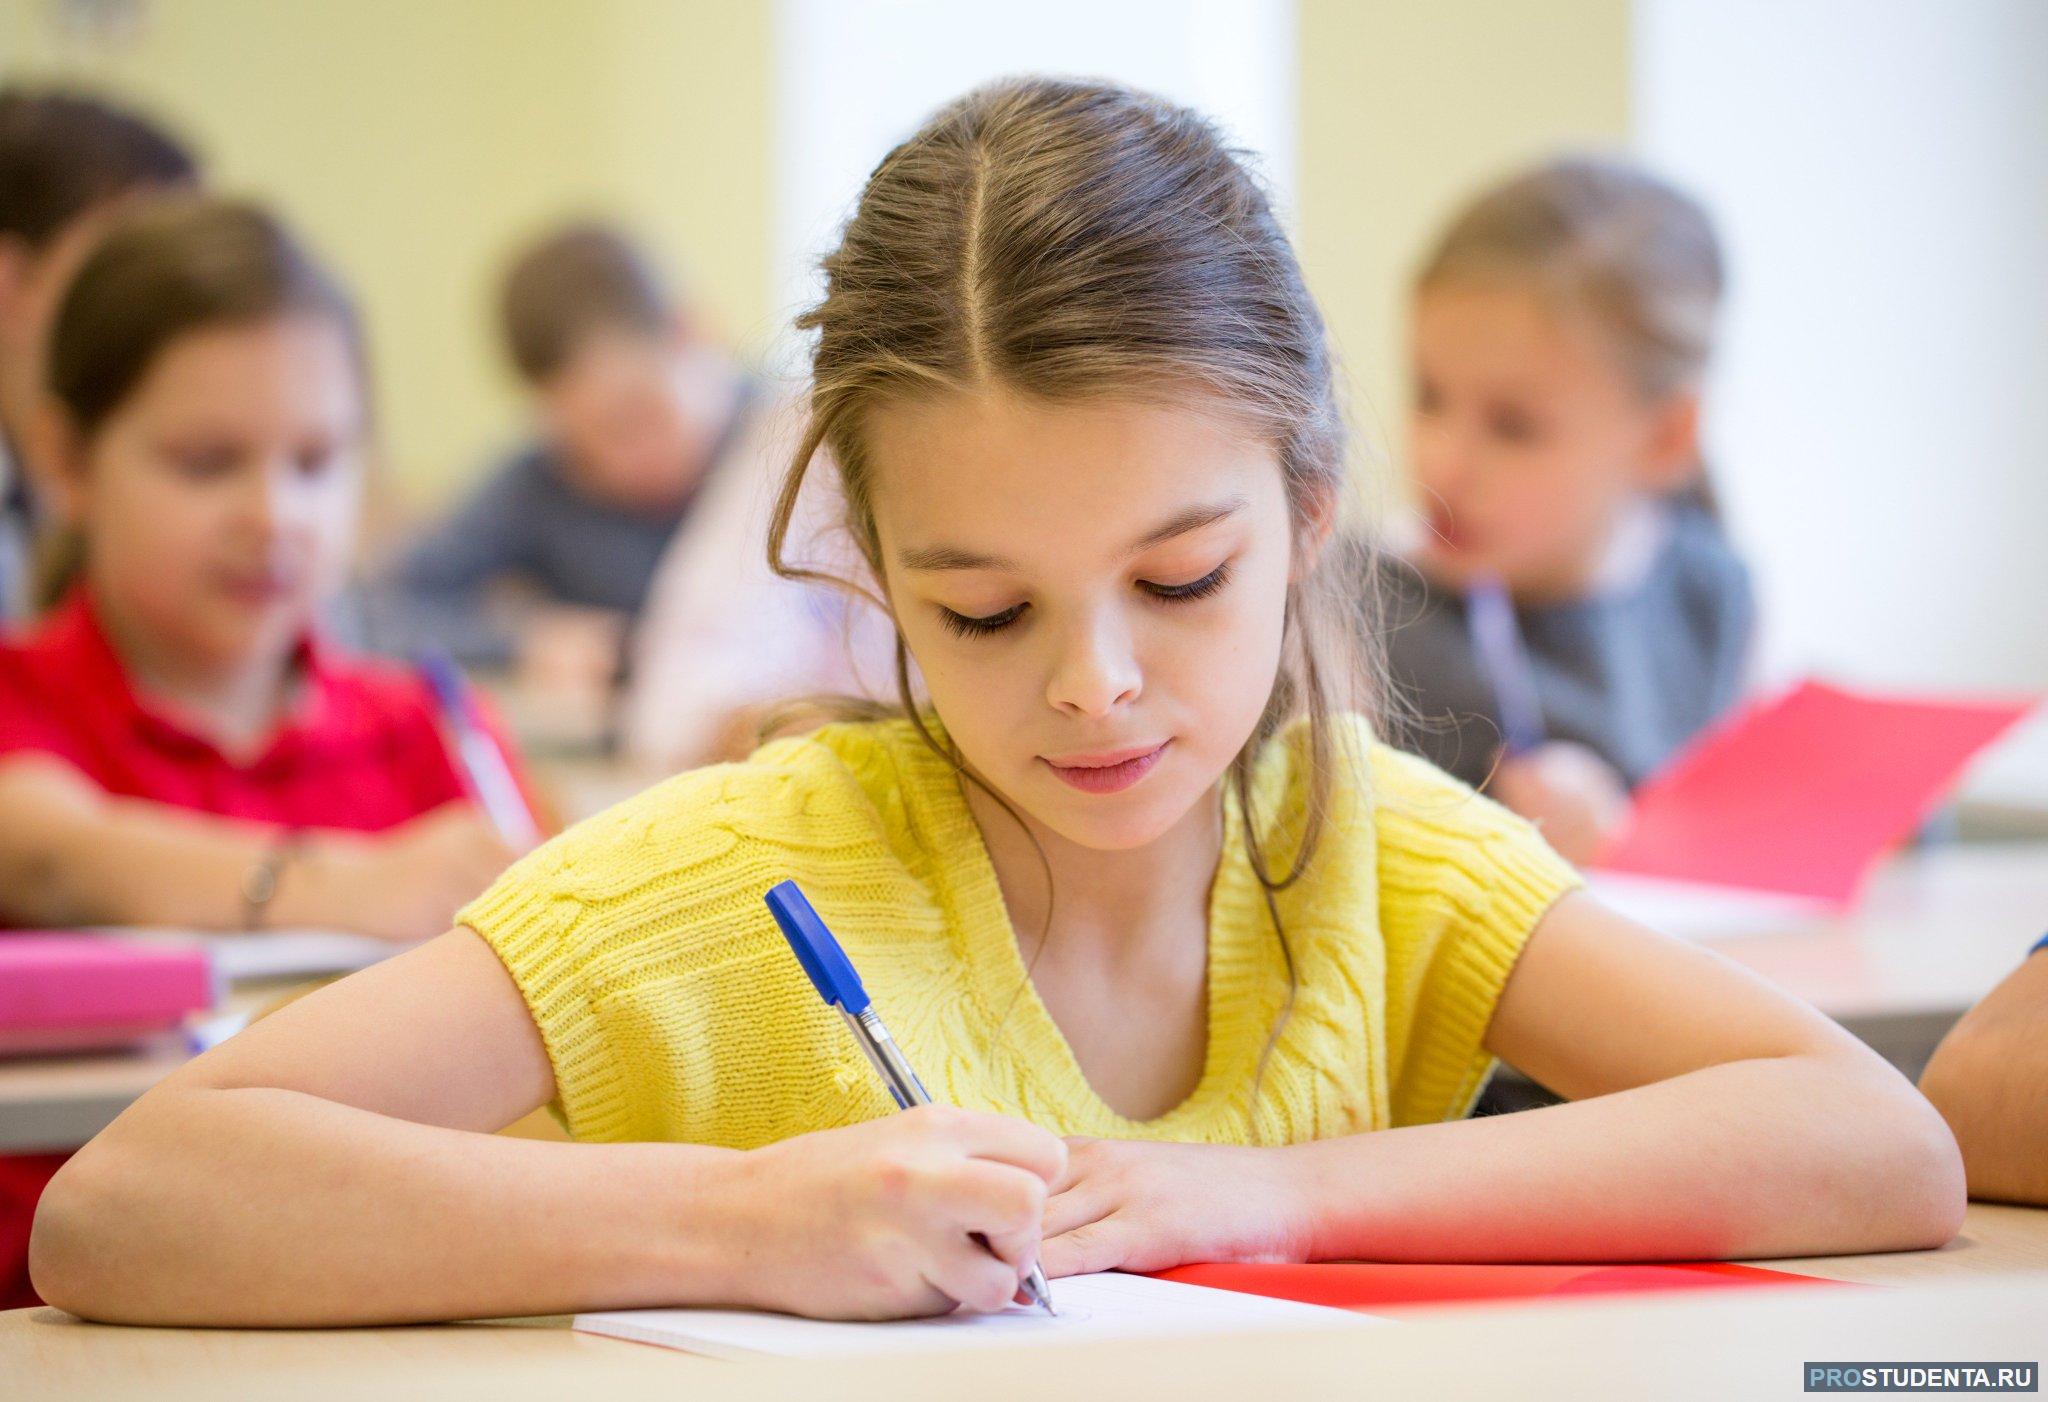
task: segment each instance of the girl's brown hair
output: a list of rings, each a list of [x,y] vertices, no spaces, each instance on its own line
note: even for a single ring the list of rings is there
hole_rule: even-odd
[[[875,167],[836,249],[824,259],[825,297],[796,323],[815,335],[809,421],[779,495],[768,544],[771,566],[790,579],[830,580],[784,555],[805,473],[820,450],[828,452],[843,484],[848,529],[878,580],[881,573],[864,428],[875,407],[896,400],[994,385],[1050,400],[1116,395],[1179,401],[1206,395],[1260,430],[1277,453],[1303,564],[1315,557],[1322,525],[1339,519],[1347,493],[1346,436],[1325,327],[1262,187],[1204,118],[1156,98],[1098,83],[1027,79],[987,86],[944,108]],[[1356,617],[1375,596],[1363,571],[1347,587],[1334,563],[1367,564],[1356,543],[1329,551],[1288,590],[1282,663],[1262,719],[1231,768],[1252,862],[1270,898],[1309,866],[1325,818],[1338,751],[1330,716],[1361,701],[1350,681],[1377,674],[1362,655],[1377,632]],[[1293,719],[1304,718],[1311,779],[1302,836],[1281,872],[1270,870],[1250,806],[1250,766],[1262,746]],[[896,673],[901,704],[917,719],[907,651],[899,632]],[[947,753],[919,720],[926,742]]]
[[[1458,214],[1423,260],[1414,279],[1417,293],[1451,282],[1506,280],[1532,284],[1556,306],[1586,316],[1643,396],[1654,398],[1698,384],[1710,359],[1725,280],[1724,259],[1711,220],[1699,202],[1673,185],[1621,161],[1572,156],[1549,162],[1490,187]]]
[[[46,381],[78,442],[89,442],[141,383],[156,359],[174,340],[201,329],[257,323],[286,315],[307,314],[331,318],[343,328],[360,360],[361,344],[354,308],[346,293],[306,252],[276,217],[255,203],[194,194],[153,200],[130,212],[97,243],[66,289],[51,330]],[[47,607],[72,583],[83,560],[84,541],[76,531],[63,531],[47,544],[38,574],[37,597]]]

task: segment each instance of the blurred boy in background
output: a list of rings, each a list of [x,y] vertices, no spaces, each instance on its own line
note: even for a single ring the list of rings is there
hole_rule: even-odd
[[[509,357],[531,395],[538,433],[486,479],[470,498],[405,552],[374,607],[373,637],[386,648],[443,647],[471,665],[549,675],[571,673],[608,685],[620,667],[624,633],[640,612],[659,558],[735,440],[755,391],[747,374],[689,313],[642,251],[617,230],[598,224],[574,224],[547,235],[517,255],[504,281],[499,314]]]
[[[39,484],[51,470],[50,425],[42,369],[50,323],[69,279],[111,217],[139,193],[192,183],[198,174],[195,159],[174,137],[138,114],[94,97],[72,91],[11,86],[0,90],[0,620],[23,618],[32,611],[29,563],[48,488]]]

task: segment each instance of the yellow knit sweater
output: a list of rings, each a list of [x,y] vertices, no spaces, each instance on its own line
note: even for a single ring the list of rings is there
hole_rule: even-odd
[[[580,825],[523,859],[459,916],[497,951],[530,1007],[557,1075],[557,1112],[578,1139],[686,1141],[744,1148],[884,1114],[892,1105],[844,1027],[811,988],[761,900],[771,884],[794,877],[841,940],[890,1028],[935,1097],[968,1108],[1018,1115],[1060,1134],[1236,1143],[1285,1143],[1464,1115],[1492,1067],[1481,1042],[1503,983],[1534,923],[1578,878],[1523,822],[1420,761],[1371,742],[1362,722],[1344,722],[1341,749],[1361,757],[1340,770],[1323,839],[1305,876],[1275,898],[1297,971],[1296,1002],[1260,1076],[1257,1067],[1287,995],[1287,969],[1245,848],[1241,811],[1226,799],[1224,852],[1210,892],[1207,1052],[1198,1085],[1182,1104],[1148,1122],[1123,1118],[1092,1092],[1058,1027],[1031,988],[987,853],[954,772],[902,721],[839,725],[766,746],[746,762],[688,772]],[[1284,871],[1302,824],[1307,756],[1299,729],[1260,756],[1251,793],[1271,868]]]

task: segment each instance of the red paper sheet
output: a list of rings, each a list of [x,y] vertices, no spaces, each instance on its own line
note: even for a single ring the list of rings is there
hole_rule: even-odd
[[[1841,1282],[1731,1263],[1588,1264],[1546,1265],[1330,1263],[1306,1265],[1216,1264],[1189,1265],[1156,1274],[1166,1280],[1373,1313],[1465,1302],[1520,1300],[1587,1294],[1808,1285],[1837,1285]]]
[[[1594,866],[1610,871],[1807,897],[1838,905],[1851,903],[1876,863],[1932,815],[1969,760],[2032,709],[2037,701],[1961,702],[1872,696],[1809,682],[1750,708],[1706,733],[1638,789],[1632,819],[1598,856]]]

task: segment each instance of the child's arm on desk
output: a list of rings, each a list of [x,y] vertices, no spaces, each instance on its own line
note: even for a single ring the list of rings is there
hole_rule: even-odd
[[[245,914],[245,883],[284,838],[284,829],[106,793],[64,761],[35,753],[0,758],[0,918],[22,926],[151,925],[206,930],[238,930]],[[469,803],[451,803],[380,835],[315,829],[302,834],[275,873],[276,894],[263,911],[268,928],[329,927],[396,940],[428,939],[517,855]]]
[[[1768,1257],[1925,1248],[1948,1241],[1960,1227],[1964,1185],[1954,1143],[1935,1112],[1894,1069],[1824,1017],[1711,953],[1648,932],[1581,893],[1566,896],[1540,922],[1496,1005],[1487,1048],[1574,1103],[1507,1115],[1382,1131],[1268,1151],[1092,1141],[1077,1144],[1048,1214],[1044,1265],[1050,1275],[1111,1268],[1152,1269],[1212,1258],[1551,1261]]]
[[[1920,1087],[1953,1128],[1964,1158],[1971,1195],[1994,1200],[2048,1205],[2048,947],[2036,951],[1957,1023],[1935,1052],[1923,1076]]]
[[[31,1278],[46,1300],[73,1313],[123,1323],[317,1327],[713,1302],[843,1317],[1002,1308],[1035,1257],[1047,1181],[1064,1166],[1060,1141],[1019,1121],[934,1107],[792,1139],[752,1152],[663,1143],[580,1145],[492,1135],[554,1095],[553,1069],[517,988],[483,940],[461,929],[289,1005],[181,1070],[142,1098],[63,1168],[45,1193],[31,1241]],[[996,1255],[968,1238],[983,1232]]]

